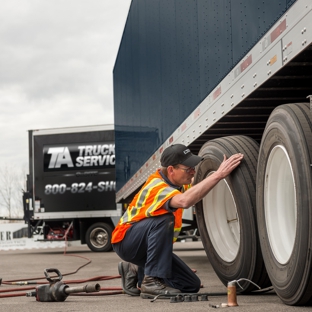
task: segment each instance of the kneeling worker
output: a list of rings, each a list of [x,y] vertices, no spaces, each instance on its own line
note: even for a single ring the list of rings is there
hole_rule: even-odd
[[[112,236],[113,250],[125,261],[118,264],[118,269],[122,279],[122,285],[125,292],[130,295],[139,295],[143,298],[152,298],[157,295],[162,294],[195,293],[199,291],[201,282],[197,276],[177,255],[173,254],[173,243],[177,238],[181,229],[183,208],[189,208],[206,196],[211,189],[221,180],[230,174],[240,163],[243,158],[243,154],[235,154],[227,159],[225,157],[218,170],[194,186],[190,187],[195,173],[195,166],[204,159],[195,155],[185,146],[181,144],[174,144],[165,149],[161,156],[161,168],[151,175],[132,201],[114,230]]]

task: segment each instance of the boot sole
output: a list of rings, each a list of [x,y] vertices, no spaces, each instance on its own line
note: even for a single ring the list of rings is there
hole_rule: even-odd
[[[158,295],[154,295],[145,293],[141,293],[140,296],[142,299],[153,299]]]
[[[163,299],[170,299],[170,297],[174,297],[182,294],[180,293],[176,293],[160,294],[154,294],[142,293],[141,291],[140,296],[143,299],[154,299],[155,297],[159,297]]]

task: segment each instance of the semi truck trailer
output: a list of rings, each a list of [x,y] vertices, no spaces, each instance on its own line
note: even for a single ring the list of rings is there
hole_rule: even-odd
[[[87,244],[92,251],[111,251],[111,232],[121,216],[121,205],[115,202],[115,155],[114,126],[108,125],[29,130],[29,173],[27,177],[26,189],[23,195],[24,213],[24,219],[28,226],[28,237],[32,238],[35,234],[43,241],[79,241],[83,244]]]
[[[171,144],[181,143],[189,147],[191,151],[204,157],[203,161],[197,166],[194,183],[198,183],[217,170],[224,157],[240,152],[244,154],[244,159],[238,168],[228,177],[220,182],[195,208],[198,230],[209,261],[225,286],[230,281],[246,278],[236,290],[245,293],[251,292],[257,289],[253,282],[263,289],[271,285],[284,303],[290,305],[305,305],[312,302],[312,101],[312,0],[280,0],[276,1],[234,0],[132,0],[113,72],[114,89],[116,163],[116,203],[129,203],[134,195],[150,174],[160,167],[160,157],[163,150]]]

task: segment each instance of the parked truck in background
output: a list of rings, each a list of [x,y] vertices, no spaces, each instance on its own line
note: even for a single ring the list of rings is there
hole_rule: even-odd
[[[239,152],[244,154],[244,161],[230,176],[222,181],[195,207],[199,231],[206,253],[216,273],[225,285],[230,281],[246,278],[263,288],[272,284],[277,294],[286,305],[305,305],[312,302],[312,105],[308,96],[312,94],[312,0],[251,1],[247,0],[160,1],[132,0],[114,69],[114,91],[117,203],[128,203],[150,174],[160,166],[159,162],[162,151],[171,144],[180,143],[187,145],[193,152],[203,156],[204,160],[196,167],[195,184],[217,170],[224,156]],[[243,291],[237,286],[237,291],[250,292],[257,288],[249,281],[241,281]]]
[[[111,251],[111,232],[121,216],[121,205],[115,202],[115,154],[114,127],[110,125],[91,126],[35,130],[29,130],[29,174],[27,178],[27,189],[23,194],[24,214],[24,219],[28,225],[28,238],[38,233],[43,235],[43,241],[64,240],[79,240],[82,244],[86,243],[92,251]]]

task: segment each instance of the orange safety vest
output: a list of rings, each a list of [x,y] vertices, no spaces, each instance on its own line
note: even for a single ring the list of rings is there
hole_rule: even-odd
[[[149,217],[153,217],[165,214],[170,212],[164,208],[165,203],[171,198],[176,195],[186,191],[192,185],[184,185],[180,191],[169,185],[165,181],[159,172],[160,169],[149,177],[139,192],[137,193],[112,233],[111,243],[116,243],[121,242],[130,226],[134,223]],[[178,208],[174,213],[175,218],[173,243],[177,240],[177,239],[182,227],[182,217],[184,209]]]

